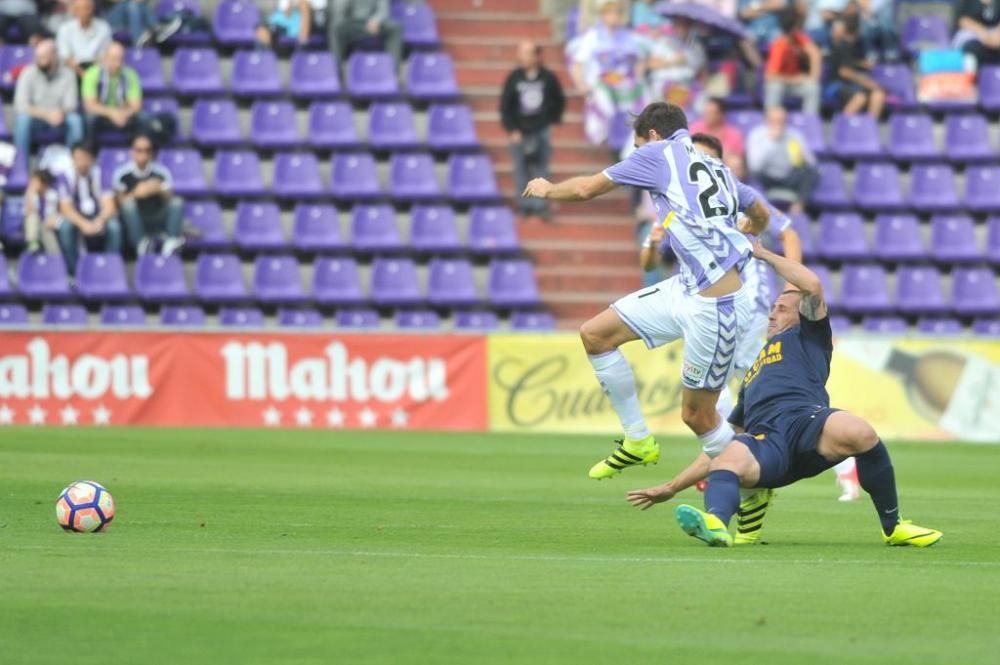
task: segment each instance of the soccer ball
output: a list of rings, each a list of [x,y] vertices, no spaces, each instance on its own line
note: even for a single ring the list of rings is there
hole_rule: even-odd
[[[58,523],[64,530],[79,532],[94,532],[103,530],[112,522],[115,512],[114,500],[109,492],[101,485],[92,481],[76,481],[63,490],[56,502],[56,515]]]

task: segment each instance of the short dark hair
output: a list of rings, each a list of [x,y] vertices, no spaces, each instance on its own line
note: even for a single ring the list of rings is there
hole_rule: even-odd
[[[679,106],[665,102],[655,102],[646,106],[640,114],[633,119],[633,127],[636,134],[643,138],[647,138],[650,130],[655,130],[661,138],[666,139],[674,133],[679,130],[688,128],[687,120],[684,110]]]
[[[799,11],[796,8],[792,7],[783,11],[780,15],[779,19],[781,31],[785,34],[791,34],[798,31],[801,27],[802,17]]]
[[[720,112],[724,113],[728,110],[726,103],[724,99],[720,97],[711,97],[705,102],[708,103],[713,104],[719,108]]]
[[[159,147],[153,137],[147,133],[139,133],[134,136],[129,144],[133,148],[138,140],[144,139],[149,142],[151,149],[151,154],[155,156],[158,153]]]
[[[78,151],[82,151],[88,153],[92,158],[96,153],[95,148],[92,142],[84,140],[73,143],[71,147],[71,152],[74,153]]]
[[[36,169],[31,173],[31,177],[39,179],[46,187],[51,186],[54,182],[54,177],[52,173],[47,170],[41,169]]]
[[[708,148],[718,155],[719,160],[723,158],[723,147],[720,140],[714,136],[704,133],[696,133],[691,136],[692,143],[696,144],[700,144]]]

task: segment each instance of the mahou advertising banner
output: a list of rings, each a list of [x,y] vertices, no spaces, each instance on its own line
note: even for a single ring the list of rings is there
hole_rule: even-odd
[[[480,336],[328,335],[273,334],[32,332],[23,331],[0,334],[0,425],[119,425],[380,428],[478,431],[486,428],[486,341]]]

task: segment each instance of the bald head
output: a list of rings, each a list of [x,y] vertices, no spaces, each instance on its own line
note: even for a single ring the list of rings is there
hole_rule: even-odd
[[[540,49],[536,43],[531,41],[523,41],[518,45],[517,56],[519,65],[524,68],[529,70],[537,68],[539,64],[539,53]]]
[[[75,0],[72,7],[73,14],[83,23],[88,24],[95,14],[95,5],[93,0]]]
[[[766,110],[766,124],[772,136],[777,137],[781,136],[784,132],[786,126],[787,116],[785,109],[781,106],[774,106]]]
[[[102,57],[102,62],[104,66],[110,73],[115,74],[120,72],[124,63],[125,53],[124,45],[118,42],[112,42],[105,51]]]

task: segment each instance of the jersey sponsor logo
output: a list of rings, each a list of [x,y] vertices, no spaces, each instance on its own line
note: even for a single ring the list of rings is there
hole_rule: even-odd
[[[707,372],[707,368],[693,364],[689,361],[685,361],[682,368],[682,376],[685,381],[699,383],[704,379]]]
[[[782,340],[779,341],[767,344],[762,348],[753,364],[747,372],[743,382],[745,386],[749,385],[757,376],[763,368],[768,365],[783,361],[782,350]]]

